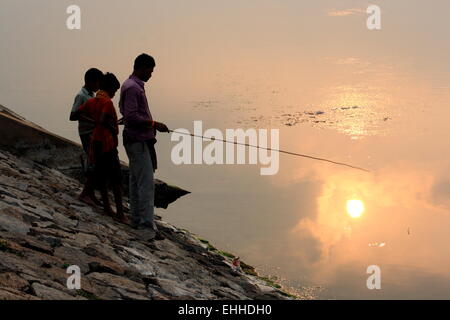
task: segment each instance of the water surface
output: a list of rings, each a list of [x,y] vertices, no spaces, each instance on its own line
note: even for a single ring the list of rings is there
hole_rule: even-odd
[[[68,31],[65,27],[67,1],[41,1],[36,3],[6,0],[0,6],[0,39],[2,43],[0,84],[1,104],[65,137],[77,140],[76,126],[67,120],[73,97],[81,85],[83,72],[92,65],[115,73],[123,82],[130,73],[134,56],[147,51],[156,57],[157,67],[147,91],[154,117],[172,127],[192,129],[193,120],[202,120],[204,128],[279,128],[281,149],[347,162],[372,170],[367,173],[310,160],[280,155],[280,170],[276,176],[260,176],[258,166],[242,165],[196,166],[174,166],[170,158],[172,143],[168,135],[159,135],[158,147],[160,166],[157,177],[190,190],[193,194],[178,201],[162,214],[165,219],[211,240],[214,245],[235,253],[267,274],[275,275],[300,294],[322,298],[388,298],[450,298],[450,162],[449,115],[450,84],[448,1],[438,0],[431,5],[423,1],[377,1],[382,9],[382,31],[369,31],[365,26],[365,4],[360,1],[229,1],[225,2],[185,1],[78,1],[83,13],[82,31]],[[382,270],[382,290],[368,290],[366,268],[377,264]],[[366,211],[355,220],[347,214],[346,203],[352,199],[363,201]],[[121,158],[127,160],[122,147]]]

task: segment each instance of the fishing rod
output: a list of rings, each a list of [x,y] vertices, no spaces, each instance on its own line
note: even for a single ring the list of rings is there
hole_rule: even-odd
[[[230,144],[239,145],[261,149],[269,151],[276,152],[310,159],[320,161],[331,163],[337,165],[343,166],[362,171],[370,173],[370,170],[358,167],[352,165],[323,158],[321,158],[304,154],[296,153],[288,151],[283,150],[264,147],[252,145],[247,143],[240,143],[236,141],[230,141],[222,139],[217,139],[214,137],[206,137],[202,135],[197,135],[190,133],[181,132],[174,130],[168,129],[168,133],[175,133],[188,136],[214,141],[219,141]],[[123,125],[123,117],[118,121],[119,125]]]
[[[197,135],[190,133],[181,132],[174,130],[169,129],[168,132],[175,133],[188,136],[205,139],[213,141],[220,141],[226,143],[245,146],[275,152],[306,158],[314,160],[322,161],[342,166],[345,166],[353,169],[360,170],[366,172],[370,172],[369,170],[348,164],[327,159],[293,152],[283,150],[264,147],[248,144],[250,143],[240,143],[236,141],[231,141],[220,139],[213,137],[206,137],[201,135]]]

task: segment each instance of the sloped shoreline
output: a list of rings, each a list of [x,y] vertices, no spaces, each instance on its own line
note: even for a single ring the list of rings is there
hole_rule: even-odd
[[[14,147],[12,143],[21,145],[20,138],[10,140],[10,145],[0,145],[0,299],[91,300],[98,299],[107,300],[130,299],[136,300],[157,299],[233,299],[237,300],[256,299],[292,299],[292,296],[282,291],[279,286],[271,284],[259,277],[252,267],[242,263],[242,268],[233,267],[231,258],[201,239],[164,221],[158,215],[156,223],[167,239],[160,241],[146,241],[143,233],[99,214],[92,208],[78,201],[77,197],[82,186],[76,178],[58,169],[58,161],[36,161],[36,153],[11,152]],[[5,115],[0,110],[0,120],[27,128],[18,135],[24,138],[32,134],[36,142],[42,134],[51,146],[43,152],[54,152],[51,142],[53,138],[45,135],[42,127],[37,134],[34,127],[29,128],[24,120]],[[81,289],[67,289],[67,267],[77,265],[81,272]],[[11,125],[0,127],[11,130]],[[33,148],[38,149],[35,142]]]

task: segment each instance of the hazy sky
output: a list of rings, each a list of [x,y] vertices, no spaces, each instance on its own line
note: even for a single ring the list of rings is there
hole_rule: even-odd
[[[157,115],[172,117],[182,106],[164,105],[172,94],[184,95],[186,99],[211,89],[207,84],[215,75],[227,72],[240,76],[248,71],[256,71],[255,77],[271,77],[283,80],[290,76],[323,84],[333,76],[323,64],[323,57],[355,57],[381,63],[389,59],[401,70],[410,73],[420,72],[423,77],[449,72],[449,64],[444,62],[450,51],[448,19],[450,3],[444,0],[429,2],[417,0],[376,1],[382,9],[382,31],[369,32],[365,26],[366,14],[358,12],[341,16],[329,16],[334,12],[345,12],[355,8],[364,11],[371,2],[361,1],[300,1],[294,0],[276,1],[260,0],[238,1],[142,1],[98,0],[94,1],[14,0],[3,0],[0,5],[0,36],[2,47],[0,54],[0,83],[1,103],[11,107],[32,120],[45,124],[54,130],[61,130],[74,92],[82,83],[82,77],[86,68],[94,66],[116,73],[122,81],[129,75],[134,57],[141,52],[150,52],[157,60],[157,68],[151,94]],[[71,4],[80,5],[82,15],[82,28],[79,32],[66,29],[66,8]]]
[[[258,168],[250,166],[174,166],[170,160],[171,143],[168,135],[159,135],[158,151],[160,161],[159,178],[193,191],[191,195],[177,202],[162,214],[167,220],[194,231],[262,268],[303,285],[323,285],[329,289],[326,297],[368,297],[373,298],[426,297],[450,298],[448,228],[450,223],[450,142],[448,130],[450,87],[450,2],[446,0],[423,1],[417,0],[362,1],[338,0],[301,1],[297,0],[158,1],[80,0],[75,1],[49,0],[2,0],[0,4],[0,103],[29,119],[65,137],[78,141],[76,125],[67,121],[75,93],[82,87],[84,73],[90,66],[115,73],[121,82],[130,75],[134,58],[143,51],[153,55],[157,63],[154,76],[146,88],[154,118],[165,122],[172,128],[192,128],[192,120],[203,120],[205,128],[265,127],[280,128],[280,148],[322,156],[370,168],[373,174],[366,175],[314,162],[281,156],[280,173],[273,177],[260,177]],[[385,272],[385,288],[380,292],[368,292],[365,286],[366,266],[379,263]],[[345,201],[355,197],[364,201],[367,213],[359,220],[350,220],[345,212]],[[380,5],[382,12],[382,30],[368,31],[366,8],[371,4]],[[71,3],[81,6],[82,21],[81,30],[68,30],[66,9]],[[305,112],[324,112],[319,118],[305,117]],[[387,242],[384,248],[368,247],[373,242]],[[122,160],[127,159],[121,147]]]

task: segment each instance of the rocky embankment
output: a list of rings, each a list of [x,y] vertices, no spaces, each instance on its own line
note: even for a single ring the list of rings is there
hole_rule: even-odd
[[[253,268],[243,263],[238,269],[232,265],[232,256],[213,247],[206,241],[198,238],[187,231],[175,227],[165,222],[158,216],[157,224],[167,239],[160,241],[146,241],[142,232],[116,222],[77,200],[82,184],[51,161],[39,161],[22,150],[14,152],[11,144],[5,146],[5,139],[0,147],[0,299],[187,299],[290,299],[289,295],[280,290],[278,286],[259,277]],[[81,289],[68,289],[67,280],[71,275],[67,273],[68,266],[77,265],[81,271]],[[57,148],[51,143],[52,137],[45,136],[48,155]],[[13,132],[3,133],[5,126],[0,123],[0,132],[5,138],[11,138]],[[165,192],[179,192],[163,183]],[[33,155],[39,154],[37,138]],[[2,117],[10,117],[0,110],[0,122]],[[20,139],[13,139],[14,143],[21,145]]]

